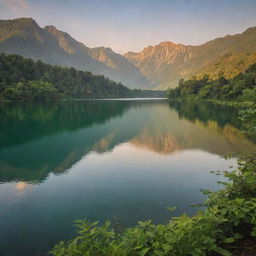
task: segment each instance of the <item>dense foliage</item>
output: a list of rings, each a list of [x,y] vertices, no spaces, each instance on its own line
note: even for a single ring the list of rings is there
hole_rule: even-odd
[[[255,136],[254,135],[256,134],[256,107],[252,107],[250,108],[246,108],[240,111],[239,114],[239,119],[242,121],[244,133]]]
[[[164,92],[154,91],[147,90],[147,91],[136,89],[132,90],[105,77],[100,75],[96,76],[89,72],[80,71],[73,68],[62,67],[46,64],[40,61],[35,62],[31,59],[26,59],[17,55],[10,55],[0,54],[0,98],[7,100],[52,100],[60,98],[105,98],[128,97],[155,97],[164,96]]]
[[[177,88],[168,90],[167,94],[169,98],[184,98],[191,99],[189,98],[210,99],[233,100],[239,100],[256,101],[256,64],[252,64],[244,73],[241,73],[228,81],[225,77],[221,77],[216,80],[210,80],[208,76],[204,76],[203,78],[199,79],[195,77],[190,80],[185,81],[181,79]]]
[[[141,222],[135,227],[124,230],[124,232],[118,232],[118,229],[112,227],[110,222],[106,222],[103,226],[99,226],[97,222],[91,223],[86,220],[78,221],[79,235],[73,240],[66,242],[61,242],[55,246],[51,253],[55,256],[70,256],[74,255],[79,256],[129,256],[146,256],[153,255],[159,256],[170,255],[174,256],[191,255],[195,256],[212,255],[241,255],[241,253],[253,253],[250,255],[255,255],[256,251],[256,160],[255,156],[240,157],[238,167],[238,169],[229,172],[225,171],[224,174],[229,181],[223,182],[224,188],[216,192],[204,191],[209,197],[204,204],[207,208],[198,212],[195,216],[191,217],[184,215],[172,218],[167,224],[158,225],[154,225],[151,221]]]
[[[196,76],[202,78],[206,73],[211,79],[215,80],[222,76],[226,78],[230,79],[243,72],[251,65],[256,62],[256,54],[255,52],[251,52],[246,54],[244,54],[240,52],[234,53],[228,52],[226,53],[207,65],[201,70],[198,72],[196,72]],[[239,47],[237,44],[235,45]]]

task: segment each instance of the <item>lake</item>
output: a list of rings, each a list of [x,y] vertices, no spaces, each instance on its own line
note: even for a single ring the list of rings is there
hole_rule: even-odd
[[[222,157],[227,154],[248,153],[256,150],[256,140],[242,133],[242,124],[237,118],[237,109],[205,102],[169,102],[165,100],[89,100],[87,101],[64,101],[53,103],[5,103],[0,108],[0,256],[37,256],[45,255],[57,241],[72,238],[75,233],[74,220],[85,218],[102,221],[109,220],[120,223],[121,228],[132,226],[139,220],[152,219],[154,223],[167,222],[171,217],[186,213],[191,215],[199,209],[190,206],[204,201],[205,196],[201,194],[200,189],[218,189],[220,185],[215,183],[222,178],[209,172],[216,170],[226,170],[237,163],[234,157],[227,160]],[[170,212],[165,209],[169,206],[177,206],[176,212]]]

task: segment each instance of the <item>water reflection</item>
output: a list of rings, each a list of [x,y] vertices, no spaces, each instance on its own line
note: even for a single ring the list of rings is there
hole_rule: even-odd
[[[238,108],[217,104],[213,102],[201,101],[200,102],[196,101],[169,101],[170,108],[178,111],[179,118],[184,118],[191,121],[195,121],[198,120],[206,124],[209,121],[217,121],[218,126],[222,127],[227,124],[240,128],[241,126],[240,120],[237,119]]]
[[[56,174],[63,173],[87,154],[93,151],[101,153],[111,150],[121,143],[128,142],[139,148],[152,151],[161,154],[169,154],[178,150],[197,149],[220,155],[232,153],[245,153],[255,151],[255,145],[253,141],[248,138],[239,130],[240,124],[236,117],[236,109],[218,105],[203,103],[183,103],[178,102],[170,103],[163,101],[148,102],[140,101],[73,101],[48,104],[10,104],[1,108],[0,133],[0,182],[19,181],[39,182],[46,179],[50,171]]]
[[[90,219],[103,221],[115,217],[125,226],[133,225],[139,220],[152,219],[156,223],[168,220],[170,213],[166,210],[166,206],[178,206],[174,214],[178,215],[184,213],[192,214],[197,210],[189,207],[189,205],[202,202],[204,197],[200,192],[200,188],[216,189],[218,177],[208,174],[212,170],[227,169],[229,165],[236,165],[235,159],[225,160],[219,156],[226,154],[255,151],[256,147],[253,138],[248,138],[239,130],[241,125],[236,118],[235,109],[198,103],[170,103],[163,101],[69,101],[43,104],[8,104],[0,107],[0,251],[0,255],[22,256],[33,255],[45,255],[57,241],[71,238],[75,231],[72,221],[85,217]]]

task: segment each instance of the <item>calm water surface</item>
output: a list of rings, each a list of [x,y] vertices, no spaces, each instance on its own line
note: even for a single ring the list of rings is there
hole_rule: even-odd
[[[225,160],[221,156],[232,153],[248,153],[256,150],[255,139],[246,137],[240,130],[241,124],[236,118],[236,109],[205,103],[170,103],[165,100],[143,101],[111,100],[106,101],[72,101],[43,104],[4,104],[0,109],[0,256],[22,256],[45,255],[58,240],[71,238],[76,232],[72,221],[86,217],[91,220],[117,220],[124,228],[133,225],[140,220],[152,219],[156,223],[167,221],[172,215],[165,209],[169,206],[178,206],[172,216],[186,212],[191,215],[197,210],[189,205],[203,202],[204,196],[199,192],[202,188],[217,189],[216,181],[221,178],[208,173],[213,170],[222,170],[237,164],[235,159]]]

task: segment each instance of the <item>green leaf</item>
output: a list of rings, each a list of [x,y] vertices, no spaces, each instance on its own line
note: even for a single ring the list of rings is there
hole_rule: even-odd
[[[141,256],[145,256],[146,254],[149,250],[149,248],[144,248],[144,249],[140,251],[139,255]]]
[[[167,253],[174,248],[170,245],[168,244],[163,244],[162,247],[165,253]]]
[[[235,239],[232,237],[224,239],[224,243],[231,243],[235,242]]]
[[[213,250],[221,255],[226,256],[232,256],[232,254],[228,251],[222,248],[218,247],[214,248]]]

